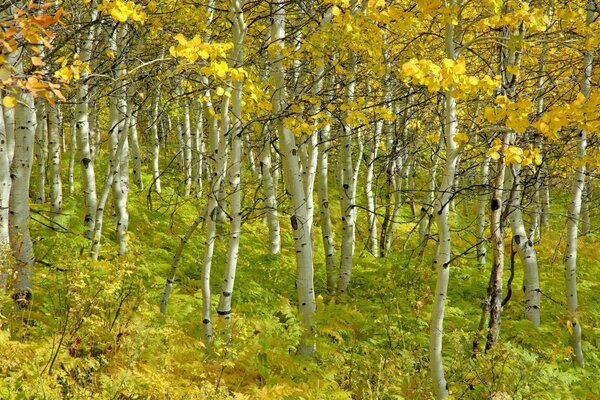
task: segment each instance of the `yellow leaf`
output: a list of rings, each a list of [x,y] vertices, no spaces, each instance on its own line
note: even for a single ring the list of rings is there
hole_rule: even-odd
[[[461,145],[468,142],[469,141],[469,137],[465,133],[459,132],[457,133],[456,133],[453,140],[454,140],[454,142],[460,145]]]
[[[486,107],[486,108],[484,111],[484,117],[485,117],[487,121],[491,123],[496,121],[496,115],[494,109],[490,107]]]
[[[16,106],[16,98],[13,96],[5,96],[2,101],[4,107],[8,108],[12,108]]]
[[[119,8],[115,7],[114,6],[110,12],[110,15],[116,20],[120,22],[124,22],[127,20],[128,16],[128,15]]]
[[[337,6],[333,6],[332,9],[332,14],[335,16],[339,16],[341,12],[341,11]]]
[[[217,96],[223,96],[225,92],[225,90],[221,87],[217,87],[216,92]]]

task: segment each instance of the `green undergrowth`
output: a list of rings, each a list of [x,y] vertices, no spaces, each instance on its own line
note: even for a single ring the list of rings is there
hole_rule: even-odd
[[[357,231],[357,251],[351,291],[342,298],[326,295],[323,255],[318,227],[314,228],[317,305],[317,354],[308,358],[295,355],[302,332],[296,309],[294,280],[295,262],[288,216],[282,213],[283,254],[269,255],[265,227],[259,218],[248,219],[244,224],[234,298],[233,337],[226,336],[224,324],[214,315],[216,340],[208,349],[201,341],[200,273],[205,234],[201,225],[185,248],[166,317],[158,313],[166,276],[180,237],[202,209],[202,202],[184,201],[173,191],[153,196],[153,209],[148,209],[147,192],[131,191],[129,204],[130,218],[129,254],[122,258],[116,256],[114,224],[107,213],[100,261],[89,260],[89,244],[82,234],[82,204],[67,200],[63,215],[56,218],[56,231],[38,222],[32,224],[37,259],[33,307],[25,316],[3,315],[4,330],[0,331],[0,399],[431,399],[428,362],[429,322],[436,277],[431,262],[435,242],[430,241],[422,257],[418,250],[418,233],[413,232],[414,223],[398,225],[392,253],[385,259],[375,258],[366,251],[366,231]],[[517,260],[512,298],[505,308],[500,342],[489,353],[473,356],[473,340],[483,343],[485,332],[478,332],[481,305],[490,271],[477,265],[472,251],[453,261],[445,322],[444,361],[452,398],[474,399],[575,399],[600,397],[598,378],[600,334],[599,262],[596,253],[600,240],[596,235],[581,239],[579,292],[587,369],[574,369],[565,309],[563,265],[564,237],[562,216],[558,212],[551,223],[559,230],[545,231],[538,247],[542,288],[542,327],[535,330],[523,315],[522,271]],[[457,204],[453,235],[456,256],[470,247],[475,239],[459,230],[471,225],[474,205]],[[219,229],[212,276],[213,304],[216,308],[227,246],[226,226]],[[404,206],[402,219],[411,219],[410,209]],[[358,226],[367,226],[362,213]],[[41,217],[44,207],[34,206]],[[400,251],[407,239],[406,251]]]

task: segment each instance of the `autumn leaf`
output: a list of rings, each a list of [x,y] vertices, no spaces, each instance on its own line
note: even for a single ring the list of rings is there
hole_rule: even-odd
[[[4,107],[9,108],[13,108],[15,107],[17,102],[15,97],[13,96],[5,96],[2,101]]]

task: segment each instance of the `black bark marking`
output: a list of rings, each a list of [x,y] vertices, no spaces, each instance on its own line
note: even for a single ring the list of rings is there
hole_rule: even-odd
[[[495,198],[494,197],[491,201],[491,210],[494,211],[499,209],[500,207],[500,203],[499,199]]]
[[[518,245],[520,244],[521,240],[520,235],[515,235],[514,238],[515,243]]]
[[[294,215],[292,215],[290,221],[291,219],[291,224],[293,229],[296,230],[298,229],[298,224],[297,217]]]

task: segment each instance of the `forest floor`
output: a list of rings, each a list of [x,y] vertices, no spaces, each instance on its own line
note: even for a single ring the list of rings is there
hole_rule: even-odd
[[[201,224],[184,250],[166,317],[158,312],[166,275],[181,237],[202,207],[170,193],[152,196],[153,210],[148,207],[147,192],[131,190],[129,203],[130,218],[129,253],[123,257],[116,256],[115,233],[110,216],[106,218],[101,257],[96,263],[89,259],[89,241],[82,236],[82,205],[67,200],[63,214],[52,223],[44,206],[33,205],[32,233],[37,259],[32,311],[18,318],[7,312],[3,317],[4,329],[0,331],[0,399],[427,399],[432,397],[428,363],[429,320],[436,275],[431,263],[435,243],[431,239],[422,257],[417,249],[418,233],[410,235],[415,223],[407,206],[396,230],[392,253],[386,258],[375,258],[367,251],[366,232],[358,230],[354,272],[350,292],[342,298],[327,296],[325,288],[325,269],[319,228],[314,230],[317,307],[317,355],[300,358],[294,353],[302,332],[296,309],[295,262],[288,216],[281,215],[283,251],[279,256],[269,255],[265,226],[259,217],[244,221],[233,307],[233,336],[227,335],[225,325],[214,312],[216,340],[208,349],[202,344],[200,277],[204,232]],[[537,247],[542,291],[542,328],[536,329],[525,319],[521,266],[517,256],[511,299],[504,309],[499,343],[489,353],[473,356],[473,340],[483,343],[485,332],[477,332],[490,269],[478,266],[473,250],[453,261],[445,320],[444,362],[452,398],[475,399],[573,399],[600,398],[600,352],[600,265],[598,232],[579,240],[578,285],[586,369],[574,369],[564,294],[564,204],[553,203],[552,229],[545,231]],[[473,205],[458,204],[453,224],[454,255],[463,254],[476,240],[468,232]],[[217,242],[212,274],[213,304],[216,308],[227,246],[227,225],[223,225]],[[510,234],[506,235],[506,250],[510,254]],[[10,309],[8,297],[3,309]]]

